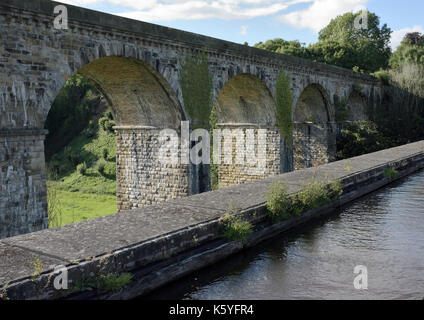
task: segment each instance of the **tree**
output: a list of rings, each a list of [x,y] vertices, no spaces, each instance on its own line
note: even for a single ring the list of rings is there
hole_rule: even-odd
[[[424,40],[424,35],[418,32],[413,32],[405,35],[404,40],[408,41],[412,44],[414,45],[418,44],[422,41]]]
[[[352,68],[356,66],[368,72],[373,72],[388,66],[388,62],[391,54],[391,50],[389,45],[391,37],[391,29],[385,24],[380,27],[380,18],[376,15],[367,11],[354,13],[347,13],[332,20],[329,25],[319,32],[319,42],[308,49],[312,52],[315,59],[319,59],[322,49],[317,51],[317,48],[327,48],[325,58],[325,62],[342,66],[346,68]],[[367,24],[362,24],[368,28],[357,27],[356,23],[362,16],[366,16]],[[348,57],[340,54],[340,48],[345,48],[345,51],[350,53]],[[328,51],[334,51],[336,56],[330,56]]]
[[[268,40],[264,43],[260,42],[254,45],[254,47],[283,54],[305,58],[309,58],[309,53],[304,44],[303,44],[296,40],[294,41],[287,41],[280,38],[276,38],[272,40]]]
[[[402,64],[407,63],[411,63],[420,65],[424,65],[424,36],[419,33],[408,33],[404,38],[400,45],[397,49],[393,54],[390,60],[390,65],[393,69],[397,69],[401,68]]]
[[[298,41],[288,41],[278,38],[256,44],[255,47],[271,51],[309,59],[350,69],[354,68],[370,73],[387,67],[391,53],[389,44],[391,39],[391,31],[386,24],[380,27],[380,18],[376,15],[367,11],[353,13],[347,13],[332,20],[329,25],[319,32],[319,41],[307,47]],[[367,28],[360,28],[355,24],[362,16],[367,17],[366,21]]]

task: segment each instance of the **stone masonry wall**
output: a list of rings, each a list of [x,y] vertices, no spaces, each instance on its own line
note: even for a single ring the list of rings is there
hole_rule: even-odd
[[[279,130],[274,128],[267,128],[266,134],[265,143],[258,139],[258,129],[248,128],[221,127],[222,130],[228,129],[235,136],[239,131],[245,141],[250,141],[246,138],[247,134],[247,130],[254,130],[254,148],[246,149],[245,158],[247,161],[249,154],[252,159],[258,159],[258,164],[262,159],[265,165],[263,169],[257,164],[237,164],[236,156],[237,148],[236,138],[234,136],[231,146],[228,142],[226,145],[224,137],[221,138],[221,163],[218,170],[218,180],[219,188],[246,183],[271,176],[280,174],[281,170],[281,161],[280,157],[281,145],[281,140]],[[224,157],[230,153],[232,156],[232,164],[226,164]]]
[[[294,170],[300,170],[305,168],[318,166],[335,160],[336,152],[336,131],[332,124],[297,123],[296,123],[293,132],[293,136]]]
[[[10,132],[0,131],[0,238],[8,237],[30,232],[38,231],[48,227],[46,183],[46,178],[44,152],[44,133],[40,134],[35,131]]]
[[[117,186],[118,210],[128,210],[168,200],[189,195],[189,165],[175,164],[165,163],[161,161],[167,154],[160,152],[161,145],[158,129],[116,129],[117,151]],[[179,146],[177,143],[173,151],[179,154]]]
[[[205,48],[213,85],[213,99],[217,97],[227,82],[236,75],[249,74],[258,78],[275,98],[276,80],[281,70],[285,70],[290,78],[294,107],[303,90],[312,83],[319,83],[331,98],[335,95],[347,98],[356,84],[361,84],[361,92],[368,100],[374,91],[378,92],[378,81],[371,77],[340,68],[203,36],[76,7],[68,6],[69,30],[57,30],[53,27],[55,2],[47,0],[1,0],[0,5],[0,101],[0,130],[18,131],[32,129],[38,131],[42,129],[54,99],[69,77],[100,58],[117,56],[136,59],[144,62],[158,73],[153,75],[172,89],[165,92],[171,95],[172,101],[179,101],[184,118],[196,124],[196,119],[189,119],[182,97],[181,87],[178,80],[185,57]],[[7,234],[24,233],[47,226],[46,189],[43,157],[38,150],[42,149],[42,137],[37,135],[33,139],[9,135],[9,139],[2,136],[0,148],[1,175],[0,214],[1,228],[14,221]],[[118,134],[118,194],[123,200],[118,205],[119,209],[131,208],[188,194],[186,177],[191,176],[185,166],[165,167],[158,164],[156,148],[141,140],[130,137],[149,133],[123,133],[121,138]],[[222,168],[222,185],[240,183],[253,180],[279,171],[280,157],[276,157],[277,141],[270,149],[275,164],[268,166],[265,174],[254,176],[246,175],[246,170],[240,167]],[[124,97],[137,94],[141,101],[149,98],[139,86],[129,88],[124,85],[129,83],[123,78],[122,85],[103,88],[113,107],[117,96]],[[147,118],[161,116],[142,108],[145,103],[140,103],[140,113]],[[27,162],[37,164],[38,169],[28,169]],[[142,125],[146,123],[124,123],[119,126]],[[107,73],[115,80],[117,74],[108,69]],[[162,123],[161,118],[155,118],[155,123]],[[153,150],[151,155],[145,150]],[[17,150],[11,155],[12,148]],[[133,116],[132,109],[128,116]]]

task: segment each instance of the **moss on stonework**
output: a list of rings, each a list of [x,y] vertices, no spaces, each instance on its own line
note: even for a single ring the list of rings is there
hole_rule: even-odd
[[[192,121],[192,127],[194,128],[198,127],[205,128],[209,127],[209,122],[212,100],[212,78],[210,74],[206,54],[203,52],[197,53],[192,56],[188,55],[182,65],[181,71],[179,75],[179,81],[186,110]]]
[[[276,97],[277,117],[279,125],[280,131],[286,142],[290,144],[293,127],[292,116],[292,106],[293,96],[290,87],[290,78],[286,74],[284,70],[282,70],[279,75],[277,79],[276,86]]]
[[[210,114],[209,124],[210,128],[210,144],[211,142],[210,149],[211,159],[210,170],[211,188],[212,190],[216,190],[220,187],[218,185],[219,181],[219,178],[218,173],[219,167],[218,165],[213,163],[213,130],[218,128],[217,124],[218,122],[218,116],[217,116],[215,108],[212,108],[212,110]]]

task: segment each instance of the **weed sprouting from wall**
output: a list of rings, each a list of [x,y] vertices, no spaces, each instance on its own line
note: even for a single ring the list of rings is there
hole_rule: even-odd
[[[291,137],[293,128],[292,115],[292,109],[293,97],[292,92],[290,86],[290,78],[283,69],[279,75],[276,82],[276,100],[277,114],[277,118],[282,136],[288,144],[291,142]]]
[[[395,169],[391,167],[384,169],[383,176],[386,178],[391,178],[389,179],[394,180],[398,178],[399,174],[399,172]]]
[[[182,65],[181,71],[179,75],[179,80],[182,92],[185,107],[188,114],[193,122],[192,127],[196,127],[207,128],[209,124],[209,119],[211,110],[212,98],[212,91],[213,85],[208,65],[207,56],[203,51],[199,53],[195,53],[193,56],[187,55]]]
[[[327,181],[319,181],[314,178],[304,184],[299,192],[295,194],[290,194],[288,190],[288,185],[283,182],[279,182],[271,186],[271,188],[268,193],[266,206],[268,210],[271,220],[275,222],[288,219],[292,217],[298,216],[309,210],[316,209],[331,202],[339,199],[343,192],[343,188],[341,182],[337,180],[330,183]]]
[[[241,241],[245,244],[249,236],[253,232],[253,228],[252,224],[247,221],[242,220],[237,214],[238,212],[230,206],[228,213],[223,216],[220,220],[220,222],[223,226],[223,237],[231,241]]]
[[[210,136],[211,148],[210,146],[211,155],[210,174],[211,188],[212,190],[216,190],[218,189],[219,177],[218,175],[219,167],[218,165],[213,163],[213,130],[217,128],[218,118],[215,108],[213,107],[210,114],[209,124],[210,128]]]

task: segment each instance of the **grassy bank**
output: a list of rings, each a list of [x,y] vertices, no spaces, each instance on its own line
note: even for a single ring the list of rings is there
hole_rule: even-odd
[[[89,126],[56,153],[47,161],[48,173],[48,194],[50,227],[52,228],[111,214],[116,213],[116,143],[115,136],[111,129],[100,125],[95,121],[91,121]]]
[[[104,194],[90,194],[86,193],[57,190],[56,197],[57,195],[56,210],[57,215],[54,217],[50,217],[50,227],[53,228],[82,221],[90,220],[91,219],[116,213],[117,212],[116,203],[116,196]]]

